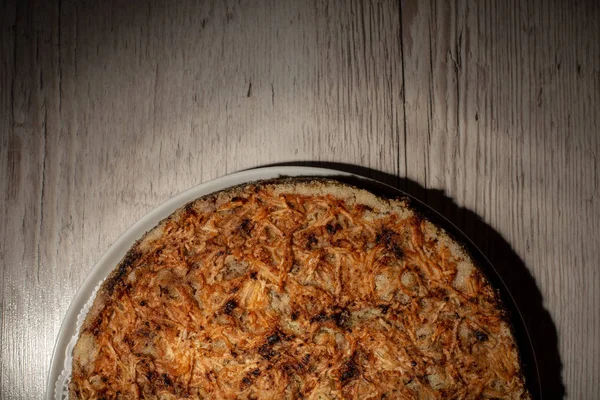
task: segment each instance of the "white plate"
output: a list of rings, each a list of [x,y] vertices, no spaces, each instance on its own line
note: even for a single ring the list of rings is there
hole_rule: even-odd
[[[46,400],[63,400],[65,397],[63,388],[65,379],[69,379],[72,347],[77,334],[78,328],[85,316],[83,310],[91,305],[91,297],[100,282],[108,276],[132,245],[148,231],[177,209],[196,198],[216,192],[230,187],[255,181],[286,176],[356,176],[345,172],[321,168],[290,166],[282,166],[253,169],[231,174],[214,180],[203,183],[177,195],[154,209],[129,228],[103,255],[88,275],[72,302],[62,323],[54,350],[46,390]]]
[[[324,176],[346,178],[341,180],[358,180],[354,184],[364,186],[370,182],[379,188],[386,187],[392,190],[395,195],[409,196],[397,189],[365,177],[337,170],[322,168],[294,166],[278,166],[253,169],[235,173],[198,185],[172,198],[154,209],[134,224],[108,249],[89,273],[70,306],[61,327],[54,350],[46,390],[45,400],[63,400],[67,398],[65,384],[70,377],[72,350],[77,338],[78,331],[92,303],[94,295],[100,284],[116,266],[133,244],[147,232],[177,209],[195,199],[230,187],[260,180],[271,179],[284,176],[297,177],[311,177]],[[486,272],[499,278],[498,285],[500,289],[504,289],[508,295],[506,306],[515,313],[512,319],[513,326],[522,326],[524,335],[518,345],[522,355],[527,354],[526,360],[530,365],[531,373],[526,375],[534,398],[541,398],[541,391],[539,373],[529,334],[525,326],[524,320],[513,298],[498,272],[485,256],[468,237],[449,221],[428,206],[413,198],[413,207],[417,203],[437,215],[437,220],[464,244],[468,243],[472,255],[476,255],[482,266],[487,266]]]

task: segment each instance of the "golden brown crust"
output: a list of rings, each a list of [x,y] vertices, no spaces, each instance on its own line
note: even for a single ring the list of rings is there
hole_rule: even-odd
[[[137,242],[103,284],[84,323],[75,349],[70,395],[74,399],[129,398],[321,398],[326,399],[349,398],[529,398],[520,369],[516,345],[497,295],[460,245],[441,229],[414,213],[403,200],[383,200],[366,191],[332,181],[286,180],[245,185],[199,199],[176,211]]]

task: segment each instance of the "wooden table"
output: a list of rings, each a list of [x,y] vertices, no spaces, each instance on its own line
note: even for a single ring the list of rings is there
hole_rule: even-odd
[[[304,161],[363,173],[397,185],[440,211],[470,235],[496,265],[522,309],[534,341],[547,398],[600,399],[600,65],[600,9],[598,2],[532,1],[204,1],[9,1],[0,6],[2,22],[0,80],[0,320],[0,397],[8,399],[39,399],[44,391],[51,354],[62,319],[79,286],[98,258],[128,227],[154,207],[187,188],[231,172],[269,164]]]

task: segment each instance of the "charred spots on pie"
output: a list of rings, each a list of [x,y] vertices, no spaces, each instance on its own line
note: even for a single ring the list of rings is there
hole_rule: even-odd
[[[244,218],[240,224],[239,226],[239,230],[245,234],[246,236],[250,236],[252,231],[254,227],[254,225],[250,219],[246,218]]]
[[[287,362],[289,363],[285,363],[281,366],[281,370],[287,375],[290,376],[299,374],[303,374],[305,370],[305,365],[299,362]]]
[[[434,287],[429,290],[429,297],[433,299],[437,299],[445,302],[449,301],[449,294],[447,289],[442,287]],[[469,302],[473,299],[468,299]]]
[[[268,335],[262,345],[258,348],[258,352],[263,358],[267,360],[271,360],[279,354],[274,348],[278,344],[283,341],[287,339],[285,335],[277,328],[275,331]]]
[[[133,267],[136,262],[138,261],[141,256],[139,252],[134,250],[130,250],[126,255],[119,265],[115,272],[113,276],[108,279],[106,283],[105,289],[108,295],[110,296],[114,293],[115,289],[124,287],[124,278]]]
[[[242,389],[251,385],[257,377],[258,378],[261,374],[260,368],[256,368],[246,374],[242,379],[241,383]]]
[[[354,362],[351,361],[345,364],[341,377],[342,384],[346,384],[353,379],[354,379],[359,376],[359,372],[357,366]]]
[[[235,196],[231,198],[231,202],[234,203],[239,203],[241,205],[245,204],[248,201],[247,198],[236,196]]]
[[[290,264],[288,272],[290,274],[295,275],[299,273],[303,266],[302,261],[295,257],[294,257],[289,264]]]
[[[266,343],[270,346],[272,346],[278,343],[282,340],[282,336],[280,332],[279,331],[275,331],[274,333],[267,337]]]
[[[93,321],[89,328],[90,333],[91,332],[93,336],[97,337],[100,335],[102,322],[103,321],[102,314],[99,314]]]
[[[231,315],[233,312],[238,306],[238,302],[234,299],[231,299],[227,301],[224,306],[223,309],[224,314],[229,315]]]
[[[327,223],[325,227],[327,232],[331,235],[335,234],[336,233],[343,228],[341,226],[339,223],[332,224],[334,223]]]
[[[375,240],[376,244],[384,244],[388,242],[393,238],[394,232],[384,227],[381,231],[376,234]]]
[[[162,255],[163,251],[166,247],[166,245],[162,245],[155,249],[154,254],[157,259]]]
[[[310,318],[310,323],[320,323],[328,320],[330,318],[324,313],[320,313]]]
[[[345,329],[349,329],[350,325],[350,321],[351,315],[350,311],[344,307],[337,307],[329,313],[322,312],[310,318],[310,323],[324,323],[328,321],[332,321],[337,327]]]
[[[194,207],[194,203],[196,202],[189,202],[184,206],[185,216],[188,217],[195,217],[198,215]]]
[[[387,251],[393,255],[398,259],[403,258],[404,252],[402,248],[399,243],[398,234],[392,230],[387,228],[383,228],[376,236],[375,240],[376,244],[384,245]]]
[[[390,305],[386,304],[382,304],[378,306],[380,309],[382,314],[387,314],[390,308]]]
[[[485,332],[477,330],[474,332],[476,339],[480,342],[484,342],[488,340],[488,336]]]
[[[344,308],[343,308],[338,311],[332,314],[331,318],[335,323],[338,327],[348,329],[349,327],[349,323],[351,315],[348,309]]]
[[[303,357],[302,359],[302,363],[305,365],[308,365],[310,361],[311,357],[310,353],[306,353]]]
[[[161,378],[164,385],[169,387],[173,386],[173,382],[171,377],[168,374],[164,373],[162,375],[161,373]]]
[[[123,339],[123,343],[124,343],[131,348],[132,347],[135,345],[135,341],[130,337],[128,336]]]
[[[292,321],[296,321],[297,320],[299,316],[299,312],[297,311],[293,311],[290,316]]]
[[[148,371],[145,375],[146,379],[151,382],[154,382],[157,378],[158,375],[157,374],[155,371]]]
[[[315,234],[311,232],[307,236],[306,245],[306,249],[308,250],[312,250],[317,243],[318,245],[318,239],[317,239]]]
[[[326,225],[326,229],[329,234],[335,234],[336,232],[335,226],[333,224],[329,223],[327,224]]]
[[[176,289],[166,286],[158,285],[159,291],[159,296],[162,297],[167,297],[171,299],[173,299],[177,297],[176,293],[175,295]]]
[[[347,385],[351,381],[359,377],[360,375],[360,370],[357,361],[357,354],[358,353],[354,352],[351,358],[345,362],[341,370],[340,378],[342,385]]]
[[[247,376],[245,376],[242,380],[242,387],[246,386],[250,386],[252,384],[252,380]]]
[[[258,352],[260,356],[267,360],[270,360],[278,355],[278,354],[279,353],[272,349],[273,348],[266,344],[263,344],[260,348],[259,346]]]
[[[150,331],[149,328],[150,327],[149,323],[144,325],[146,326],[137,330],[136,333],[139,336],[146,338],[153,338],[155,335],[155,333]]]

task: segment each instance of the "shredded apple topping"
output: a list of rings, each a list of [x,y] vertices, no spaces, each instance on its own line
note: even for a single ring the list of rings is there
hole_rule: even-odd
[[[256,399],[529,398],[522,378],[515,343],[496,294],[466,254],[446,233],[416,215],[403,202],[382,200],[363,191],[329,181],[252,185],[197,200],[175,213],[137,243],[104,284],[84,324],[75,351],[70,393],[74,399]]]

